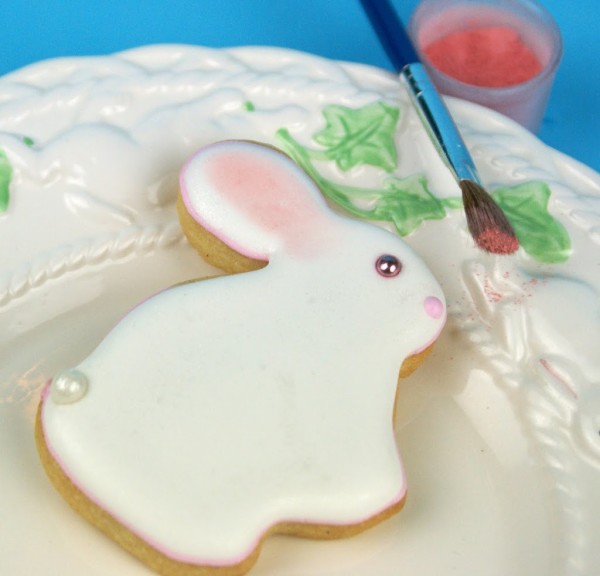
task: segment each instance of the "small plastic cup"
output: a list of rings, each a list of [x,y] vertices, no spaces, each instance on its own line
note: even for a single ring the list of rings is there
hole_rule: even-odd
[[[534,133],[539,130],[562,52],[561,34],[551,15],[535,0],[422,0],[413,13],[409,26],[409,33],[433,81],[440,92],[477,103],[496,110],[520,123]],[[497,53],[509,58],[516,38],[533,56],[541,68],[530,77],[523,80],[516,80],[524,59],[519,57],[511,64],[503,61],[502,70],[514,70],[515,74],[500,85],[479,85],[471,79],[478,74],[474,68],[468,82],[449,75],[447,67],[436,67],[425,54],[434,42],[440,42],[437,52],[445,58],[454,58],[452,51],[461,42],[456,39],[469,33],[472,37],[469,50],[473,51],[473,34],[487,34],[492,29],[496,30],[495,38]],[[498,46],[498,38],[504,38],[509,46]],[[469,66],[469,60],[463,52],[462,66]],[[452,33],[456,42],[443,44]],[[505,32],[510,29],[513,36],[510,40]],[[475,43],[475,49],[483,49],[483,44]],[[479,57],[479,66],[483,65]]]

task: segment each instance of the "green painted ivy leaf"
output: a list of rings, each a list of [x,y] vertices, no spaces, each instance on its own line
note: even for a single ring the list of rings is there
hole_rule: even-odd
[[[360,165],[369,164],[390,171],[397,167],[394,135],[399,115],[397,108],[378,102],[359,109],[351,109],[340,106],[327,106],[323,111],[327,126],[312,137],[326,150],[310,149],[297,142],[285,128],[278,129],[277,136],[284,149],[315,181],[327,197],[358,217],[374,220],[392,222],[401,236],[405,236],[417,229],[424,221],[444,219],[447,210],[460,209],[462,205],[462,198],[438,198],[429,191],[425,176],[419,175],[402,179],[390,176],[381,189],[364,189],[341,185],[323,177],[318,171],[313,161],[334,161],[344,171]],[[516,186],[497,189],[492,195],[512,224],[524,251],[542,263],[559,263],[568,260],[571,250],[571,240],[565,227],[549,213],[548,207],[551,191],[546,183],[534,181]]]
[[[492,196],[503,210],[513,226],[521,245],[525,251],[537,260],[544,263],[558,263],[566,261],[569,257],[571,249],[571,243],[569,235],[564,226],[548,212],[548,204],[551,194],[549,186],[545,182],[533,181],[516,186],[498,189],[493,192]]]
[[[336,105],[329,105],[323,109],[323,115],[326,121],[326,127],[314,135],[314,141],[326,148],[325,157],[329,160],[334,160],[341,170],[346,171],[360,165],[369,165],[381,168],[389,172],[395,169],[397,165],[397,154],[394,136],[399,116],[399,109],[382,102],[376,102],[357,109]]]
[[[9,190],[12,177],[12,167],[4,151],[0,149],[0,213],[4,212],[7,210],[9,202],[10,194]]]
[[[425,176],[417,175],[403,179],[389,178],[385,183],[385,193],[381,195],[373,212],[373,219],[391,221],[401,236],[407,236],[415,230],[425,221],[442,219],[447,215],[443,203],[429,191]]]
[[[391,176],[386,180],[382,189],[364,189],[332,182],[321,175],[311,161],[315,154],[297,142],[285,128],[277,131],[277,137],[285,152],[304,169],[319,187],[324,195],[355,216],[372,220],[393,223],[400,235],[405,236],[417,229],[425,220],[442,219],[446,214],[445,202],[436,197],[428,190],[426,178],[422,175],[416,175],[402,179]]]

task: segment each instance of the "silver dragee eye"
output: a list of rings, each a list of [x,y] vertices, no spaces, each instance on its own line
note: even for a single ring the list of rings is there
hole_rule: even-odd
[[[384,254],[379,257],[375,263],[375,267],[378,273],[382,276],[388,278],[395,277],[401,272],[402,268],[402,263],[396,256],[388,254]]]

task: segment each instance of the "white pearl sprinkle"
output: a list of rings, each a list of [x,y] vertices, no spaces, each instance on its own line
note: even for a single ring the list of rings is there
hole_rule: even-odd
[[[88,388],[88,379],[83,373],[75,369],[69,369],[63,371],[56,375],[52,382],[51,389],[51,399],[57,404],[68,404],[76,402],[85,396]]]

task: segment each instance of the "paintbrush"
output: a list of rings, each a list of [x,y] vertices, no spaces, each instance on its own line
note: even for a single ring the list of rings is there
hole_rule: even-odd
[[[384,49],[406,88],[411,99],[428,134],[444,162],[450,170],[460,188],[469,231],[476,244],[485,251],[498,254],[510,254],[518,249],[519,243],[515,233],[505,214],[483,187],[474,163],[449,111],[426,71],[404,27],[389,0],[360,0],[363,7]]]

